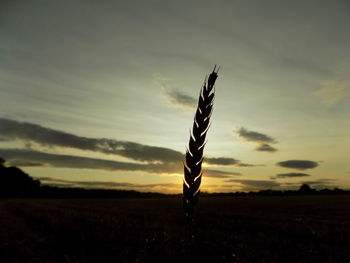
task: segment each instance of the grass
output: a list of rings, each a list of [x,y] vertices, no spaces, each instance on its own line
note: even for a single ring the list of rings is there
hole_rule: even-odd
[[[155,262],[159,261],[176,262],[191,262],[195,261],[210,262],[350,262],[350,196],[304,196],[262,197],[253,196],[249,197],[202,197],[197,209],[194,241],[188,234],[182,210],[180,198],[114,199],[0,199],[0,262]]]

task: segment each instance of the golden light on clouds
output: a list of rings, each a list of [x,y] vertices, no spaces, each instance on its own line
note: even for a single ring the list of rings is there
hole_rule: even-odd
[[[201,1],[200,5],[194,2],[168,1],[140,1],[136,4],[130,1],[112,1],[106,6],[99,1],[63,0],[56,3],[52,1],[8,1],[1,6],[0,47],[0,154],[12,165],[18,165],[32,176],[75,181],[90,187],[96,181],[96,186],[133,189],[156,189],[160,191],[182,191],[182,160],[192,124],[199,92],[205,76],[216,62],[221,65],[220,79],[217,84],[214,111],[204,158],[204,191],[233,191],[241,189],[263,189],[272,185],[277,188],[296,187],[305,180],[301,177],[275,178],[282,174],[296,175],[293,168],[279,167],[276,163],[294,160],[323,161],[316,169],[311,171],[308,181],[336,186],[347,189],[350,185],[348,150],[350,146],[349,130],[350,92],[350,40],[349,28],[350,20],[347,1],[326,1],[317,5],[301,1],[274,1],[272,8],[258,0],[248,1]]]

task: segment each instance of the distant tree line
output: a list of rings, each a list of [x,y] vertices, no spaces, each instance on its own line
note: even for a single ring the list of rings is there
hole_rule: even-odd
[[[245,192],[223,193],[212,193],[208,194],[208,193],[205,195],[212,196],[275,196],[306,195],[333,195],[346,194],[350,194],[350,191],[337,188],[331,189],[326,188],[319,190],[311,188],[308,184],[302,184],[298,190],[271,190],[271,189],[256,191]]]
[[[178,196],[182,195],[169,195],[158,193],[146,193],[128,190],[93,189],[73,188],[65,188],[42,185],[40,181],[34,179],[17,167],[6,167],[4,159],[0,157],[0,197],[20,198],[24,197],[39,198],[132,198],[155,197]],[[253,192],[215,193],[208,193],[202,192],[201,196],[272,196],[295,195],[314,195],[321,194],[325,195],[344,194],[350,194],[350,191],[348,191],[336,188],[331,190],[326,188],[321,190],[312,189],[309,185],[304,184],[297,190],[264,190]]]
[[[6,167],[4,159],[0,157],[0,197],[13,197],[20,198],[24,197],[41,198],[126,198],[149,197],[161,197],[166,195],[158,193],[145,193],[129,190],[120,190],[98,189],[68,188],[55,187],[46,185],[42,185],[40,181],[34,179],[17,167]]]

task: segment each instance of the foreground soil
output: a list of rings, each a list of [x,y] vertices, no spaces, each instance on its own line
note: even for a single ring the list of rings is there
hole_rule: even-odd
[[[191,230],[183,215],[180,198],[115,199],[0,199],[0,262],[150,262],[272,262],[350,262],[350,196],[311,196],[265,197],[253,196],[251,197],[202,197],[196,211],[196,221]]]

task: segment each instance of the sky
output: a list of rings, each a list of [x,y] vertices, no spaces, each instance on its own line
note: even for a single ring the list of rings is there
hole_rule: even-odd
[[[208,132],[203,169],[202,191],[213,192],[247,191],[265,189],[296,189],[304,182],[315,188],[334,187],[350,189],[349,137],[350,123],[350,2],[346,0],[264,0],[171,1],[167,0],[129,1],[66,0],[58,1],[20,1],[6,0],[1,2],[0,15],[0,156],[7,160],[7,165],[16,165],[44,184],[93,188],[104,188],[171,193],[182,192],[183,158],[189,138],[199,92],[205,78],[216,64],[220,65],[211,127]]]

